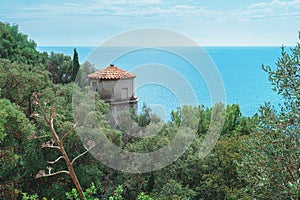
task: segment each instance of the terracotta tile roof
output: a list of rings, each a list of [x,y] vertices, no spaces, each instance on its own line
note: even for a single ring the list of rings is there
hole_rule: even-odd
[[[88,75],[88,78],[95,79],[106,79],[104,80],[111,79],[127,79],[134,78],[137,76],[135,75],[130,73],[117,67],[112,64],[111,65],[104,69],[98,71],[94,73]]]

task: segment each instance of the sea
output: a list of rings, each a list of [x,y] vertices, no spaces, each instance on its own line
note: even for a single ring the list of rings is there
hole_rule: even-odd
[[[154,113],[165,119],[170,119],[170,112],[180,106],[187,105],[204,105],[210,107],[218,100],[214,97],[220,97],[227,104],[239,104],[242,114],[250,117],[259,112],[259,108],[267,102],[276,106],[283,101],[278,94],[272,90],[273,87],[268,79],[268,74],[262,70],[262,64],[275,69],[277,60],[281,55],[281,46],[272,46],[268,47],[254,46],[212,46],[204,47],[200,50],[193,47],[185,47],[184,53],[178,53],[179,51],[162,48],[157,48],[135,49],[129,48],[119,52],[117,47],[111,48],[101,49],[94,47],[49,46],[38,46],[39,51],[62,53],[66,55],[73,56],[74,48],[78,51],[80,64],[88,61],[94,64],[97,69],[102,69],[111,63],[118,67],[133,73],[137,75],[135,89],[136,87],[135,95],[139,98],[139,102],[138,106],[140,111],[144,103],[151,108]],[[193,65],[193,59],[206,60],[205,62],[199,61],[203,68]],[[102,63],[97,61],[102,59]]]

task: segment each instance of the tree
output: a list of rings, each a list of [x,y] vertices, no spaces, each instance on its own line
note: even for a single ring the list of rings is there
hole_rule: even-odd
[[[84,199],[84,196],[83,191],[73,167],[73,163],[79,158],[89,152],[95,146],[95,142],[93,141],[89,141],[86,148],[86,151],[77,156],[72,160],[70,160],[68,154],[67,154],[63,143],[65,138],[74,131],[76,125],[75,125],[66,133],[61,137],[58,135],[55,129],[53,124],[55,116],[55,115],[52,108],[50,111],[50,113],[48,117],[45,109],[39,99],[39,94],[35,93],[33,93],[33,99],[34,97],[33,103],[38,106],[42,113],[43,118],[47,124],[50,129],[50,131],[52,134],[52,139],[42,144],[42,148],[50,148],[57,149],[61,152],[61,156],[60,156],[53,161],[48,161],[49,164],[53,164],[57,163],[60,159],[64,159],[65,162],[67,166],[68,170],[63,170],[55,172],[51,172],[53,168],[49,167],[48,168],[48,172],[47,174],[44,170],[40,170],[36,177],[37,178],[53,176],[58,174],[65,173],[69,175],[70,175],[75,186],[77,191],[82,199]],[[34,113],[35,116],[38,116],[38,113]],[[48,105],[47,101],[43,104]]]
[[[137,124],[138,122],[139,126],[144,127],[150,124],[151,120],[151,109],[148,107],[147,106],[144,102],[143,104],[141,113],[137,116]]]
[[[177,111],[171,111],[171,122],[177,126],[185,126],[197,131],[197,134],[200,135],[206,134],[209,128],[211,120],[211,116],[212,108],[205,107],[204,105],[199,106],[184,106],[181,108],[177,108]],[[225,111],[226,113],[225,120],[222,132],[222,135],[245,134],[250,134],[251,130],[257,123],[257,116],[249,117],[242,116],[239,105],[237,104],[233,104],[231,105],[227,105]]]
[[[49,62],[48,60],[47,68],[50,73],[50,77],[53,83],[56,84],[64,84],[68,83],[72,81],[72,65],[73,65],[71,57],[69,56],[63,55],[65,54],[51,52]]]
[[[53,197],[59,199],[67,190],[73,186],[71,179],[67,175],[53,176],[48,178],[34,179],[37,172],[41,169],[46,169],[48,160],[55,161],[60,155],[60,151],[54,151],[48,148],[41,148],[41,144],[47,145],[49,140],[49,128],[45,122],[40,118],[33,117],[39,112],[36,107],[32,105],[32,92],[36,91],[42,94],[42,98],[41,102],[48,102],[48,105],[56,108],[56,114],[54,120],[54,127],[57,133],[66,133],[72,126],[73,115],[72,106],[72,102],[73,84],[65,84],[71,80],[72,61],[71,57],[60,54],[52,53],[49,58],[47,53],[39,53],[36,49],[36,44],[23,34],[19,33],[16,25],[11,26],[7,24],[0,23],[0,32],[1,36],[0,43],[0,100],[0,141],[1,154],[0,187],[1,190],[0,195],[7,195],[2,199],[14,198],[18,191],[26,192],[33,194],[38,193],[39,196],[49,198]],[[100,183],[108,177],[115,177],[116,173],[102,164],[90,155],[86,155],[84,159],[77,159],[74,163],[79,180],[84,188],[88,187],[92,181],[103,191],[107,189],[112,189],[116,186],[112,184],[106,184],[104,190]],[[80,154],[86,150],[76,131],[68,140],[64,140],[64,146],[70,158],[75,158]],[[65,163],[60,159],[55,165],[55,171],[65,170]],[[34,127],[32,131],[25,132],[20,128],[23,124],[25,120],[25,125]],[[107,133],[113,138],[118,137],[108,128]],[[7,100],[17,111],[12,110],[6,102]],[[64,83],[62,84],[52,84],[51,79],[56,83]],[[85,69],[86,74],[91,69]]]
[[[34,134],[34,127],[29,121],[26,117],[25,114],[20,111],[16,105],[12,104],[9,100],[5,99],[0,99],[0,160],[0,199],[15,199],[20,191],[17,185],[19,184],[20,180],[23,175],[23,170],[25,167],[23,160],[23,156],[26,150],[24,144],[30,135]]]
[[[33,65],[45,64],[49,59],[48,54],[45,52],[41,53],[37,51],[36,46],[37,48],[37,44],[33,40],[29,39],[27,35],[24,34],[19,32],[18,25],[14,24],[12,25],[5,23],[0,22],[0,58],[7,59],[11,61],[12,62],[19,62],[30,65],[35,66]]]
[[[154,198],[160,200],[186,200],[191,199],[195,196],[195,192],[188,187],[183,187],[181,183],[175,180],[170,179],[169,181],[158,190],[153,194]]]
[[[90,63],[87,61],[85,61],[80,67],[78,72],[76,76],[76,83],[80,86],[78,87],[84,88],[85,86],[89,86],[88,81],[88,75],[92,73],[96,72],[96,70],[95,66]]]
[[[276,67],[274,70],[269,66],[262,66],[263,70],[268,73],[270,82],[274,86],[273,90],[277,92],[282,97],[284,104],[279,106],[279,110],[269,103],[267,103],[260,108],[259,125],[255,133],[245,142],[250,150],[248,153],[243,155],[243,161],[239,163],[239,176],[248,183],[248,189],[253,198],[261,199],[270,197],[271,196],[276,199],[300,199],[300,175],[299,170],[300,166],[300,162],[299,158],[300,154],[299,144],[300,128],[300,72],[300,44],[298,43],[295,47],[290,49],[291,54],[287,52],[283,46],[281,56],[276,63]]]
[[[112,195],[112,196],[109,197],[109,200],[123,200],[122,193],[123,193],[123,189],[122,185],[119,185],[114,191]]]
[[[28,36],[19,32],[18,27],[18,25],[12,25],[0,22],[0,33],[1,37],[0,44],[0,57],[8,59],[13,62],[22,62],[28,64],[32,64],[36,63],[39,59],[39,53],[36,49],[36,43],[32,40],[28,39]]]
[[[24,113],[29,117],[33,111],[30,101],[32,92],[37,91],[41,91],[46,88],[51,86],[51,83],[48,77],[48,73],[43,66],[39,65],[33,67],[33,66],[27,64],[14,62],[13,63],[9,60],[5,59],[0,59],[0,88],[2,92],[0,97],[8,99],[13,103],[17,104]]]
[[[24,161],[24,171],[21,183],[17,186],[24,192],[31,194],[37,193],[41,197],[60,199],[65,192],[71,190],[74,185],[70,176],[66,173],[54,176],[35,179],[37,173],[41,170],[45,170],[45,174],[49,174],[47,168],[52,167],[51,174],[62,170],[66,170],[66,164],[63,159],[59,159],[54,165],[47,162],[54,161],[61,156],[61,152],[57,149],[45,147],[51,140],[51,133],[48,126],[44,120],[41,111],[34,105],[35,111],[30,120],[36,125],[35,134],[24,147],[26,150],[22,157]],[[40,98],[41,104],[46,103],[48,108],[50,107],[55,108],[54,128],[60,138],[72,128],[74,124],[72,105],[72,94],[78,90],[74,90],[75,85],[71,83],[63,85],[59,84],[48,87],[40,92],[41,94]],[[82,188],[88,188],[93,181],[99,193],[111,190],[116,186],[111,183],[107,183],[107,179],[112,181],[116,176],[116,172],[105,166],[91,155],[88,152],[85,156],[78,158],[73,164],[77,176]],[[90,139],[86,141],[81,141],[78,131],[80,127],[76,121],[77,127],[68,137],[63,140],[63,145],[71,160],[86,151],[87,144]],[[106,104],[101,101],[96,107],[99,114],[109,109]],[[108,130],[109,137],[113,138],[112,140],[116,142],[117,134]],[[48,117],[51,109],[46,109]],[[93,135],[88,128],[88,134]],[[41,117],[34,117],[37,113]],[[105,184],[101,184],[106,180]],[[82,102],[86,104],[87,102]]]
[[[233,134],[234,131],[239,124],[240,120],[242,113],[241,115],[240,109],[238,104],[234,104],[230,105],[227,105],[226,110],[226,118],[224,126],[224,130],[223,133],[226,134]]]
[[[72,77],[72,81],[75,81],[77,75],[79,70],[80,66],[78,59],[78,54],[76,50],[76,48],[74,48],[73,60],[73,64]]]

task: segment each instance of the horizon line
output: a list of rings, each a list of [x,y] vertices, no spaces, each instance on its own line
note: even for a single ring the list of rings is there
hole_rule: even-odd
[[[281,44],[283,45],[210,45],[192,46],[184,46],[180,45],[176,46],[149,46],[149,48],[154,47],[189,47],[283,47],[292,47],[296,45],[287,45]],[[142,46],[124,46],[122,45],[118,46],[112,45],[114,46],[104,46],[98,45],[100,46],[84,45],[37,45],[37,47],[75,47],[73,48],[80,47],[89,47],[96,48],[101,46],[102,47],[138,47],[140,48]]]

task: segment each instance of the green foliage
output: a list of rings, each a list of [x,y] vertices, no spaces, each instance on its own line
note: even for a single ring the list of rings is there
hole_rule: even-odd
[[[200,167],[203,171],[201,177],[201,181],[199,186],[195,189],[198,190],[201,198],[206,199],[250,199],[246,191],[246,184],[238,178],[237,167],[237,161],[241,160],[241,155],[248,153],[248,150],[242,142],[246,138],[249,136],[231,136],[229,137],[221,137],[215,146],[213,150],[201,163],[201,167]]]
[[[291,49],[291,54],[288,54],[283,47],[281,57],[282,58],[278,58],[275,69],[263,65],[263,69],[269,74],[269,79],[277,93],[283,97],[284,103],[280,108],[279,112],[273,106],[268,103],[260,107],[259,125],[256,132],[248,139],[244,141],[249,151],[242,156],[243,160],[239,164],[238,172],[240,177],[248,184],[247,187],[252,198],[262,199],[266,199],[271,196],[275,199],[299,199],[300,188],[299,185],[299,157],[300,153],[299,149],[300,121],[300,68],[299,60],[300,54],[300,46],[298,43],[296,47]]]
[[[97,188],[96,188],[94,183],[92,183],[91,186],[84,191],[84,195],[85,199],[90,200],[97,200],[99,199],[94,196],[97,195]],[[72,192],[67,192],[65,193],[66,199],[73,200],[80,200],[80,197],[76,189],[74,188],[70,191]]]
[[[71,192],[66,192],[66,198],[72,200],[76,199],[74,200],[80,200],[79,194],[78,193],[76,189],[74,187]]]
[[[70,83],[72,80],[73,62],[70,56],[63,55],[65,54],[51,52],[49,60],[47,64],[47,68],[50,73],[50,78],[54,84],[59,84],[59,83],[63,84]]]
[[[283,97],[285,101],[285,105],[289,108],[292,108],[289,106],[299,106],[300,93],[299,89],[300,85],[299,69],[300,49],[300,45],[299,42],[297,46],[291,49],[291,54],[287,53],[284,47],[282,47],[282,51],[281,56],[276,63],[277,68],[273,71],[270,66],[262,66],[263,70],[269,74],[269,80],[273,86],[273,90]],[[300,40],[300,33],[299,38]]]
[[[37,194],[29,195],[26,193],[22,193],[22,200],[38,200],[39,198]]]
[[[221,136],[211,152],[203,160],[198,157],[203,140],[214,118],[214,109],[203,106],[184,106],[171,112],[171,122],[165,123],[157,118],[146,105],[143,105],[141,115],[137,115],[135,111],[120,116],[119,130],[113,129],[107,119],[111,119],[109,105],[100,99],[91,104],[86,95],[87,75],[95,71],[94,66],[86,61],[79,68],[78,55],[75,48],[73,58],[53,52],[50,54],[37,52],[35,43],[25,35],[18,32],[18,26],[0,23],[0,98],[0,199],[16,199],[22,190],[24,199],[36,199],[40,196],[58,199],[64,197],[68,199],[80,199],[68,176],[57,176],[38,179],[34,179],[37,172],[46,168],[47,161],[56,159],[59,153],[50,149],[41,148],[41,144],[49,141],[49,129],[40,117],[41,113],[32,106],[31,93],[36,92],[41,95],[41,101],[55,109],[56,114],[54,125],[60,137],[72,127],[75,115],[78,128],[70,134],[64,145],[70,159],[85,151],[84,144],[92,139],[102,148],[107,148],[103,143],[104,137],[125,150],[136,152],[151,152],[161,148],[170,142],[184,127],[195,132],[195,139],[183,155],[170,165],[154,172],[139,174],[130,174],[114,170],[106,166],[88,153],[73,164],[79,180],[85,190],[83,195],[88,199],[136,199],[140,200],[167,199],[298,199],[300,194],[299,157],[299,123],[300,91],[299,58],[300,52],[299,44],[288,53],[283,49],[275,70],[267,66],[263,66],[276,92],[284,98],[284,104],[279,112],[269,104],[262,106],[259,115],[248,117],[242,115],[238,104],[227,105],[224,125]],[[143,138],[128,137],[127,130],[150,135],[154,133],[155,135]],[[66,168],[64,162],[58,161],[55,166],[55,172]],[[76,77],[77,85],[70,83]],[[136,163],[135,167],[143,167]],[[134,123],[128,123],[129,118]],[[72,103],[78,107],[72,107]]]
[[[180,126],[181,122],[181,115],[180,110],[181,112],[180,108],[179,109],[178,107],[176,111],[172,110],[171,113],[171,122],[178,127]]]
[[[0,142],[0,180],[1,184],[0,189],[0,198],[5,199],[11,197],[15,197],[18,193],[16,186],[18,182],[20,177],[23,176],[22,170],[25,166],[22,158],[26,150],[24,146],[29,135],[33,134],[34,128],[24,114],[20,111],[16,105],[12,104],[9,100],[5,99],[0,99],[0,113],[1,117],[0,122],[0,135],[2,136]]]
[[[39,66],[32,67],[31,65],[20,63],[12,63],[11,61],[4,59],[0,59],[0,78],[1,98],[5,98],[10,100],[11,102],[16,104],[20,107],[22,111],[26,113],[29,118],[33,111],[31,104],[31,94],[35,91],[39,92],[45,88],[51,86],[48,78],[48,74],[44,67],[39,65]]]
[[[155,199],[168,200],[181,200],[185,199],[186,200],[191,199],[195,196],[195,192],[187,187],[183,187],[178,181],[170,179],[159,191],[158,191],[153,194],[155,198]]]
[[[0,22],[0,34],[1,38],[0,43],[0,58],[3,58],[8,59],[12,62],[20,62],[28,64],[33,64],[37,63],[41,61],[45,55],[39,53],[36,49],[36,43],[32,40],[28,39],[28,36],[19,32],[18,27],[18,25],[12,25]]]
[[[32,40],[28,39],[28,36],[23,34],[19,32],[17,25],[13,25],[7,24],[0,22],[0,33],[1,37],[0,44],[0,58],[9,60],[13,63],[19,63],[23,65],[25,64],[33,66],[29,69],[35,71],[37,66],[42,65],[46,65],[46,69],[50,72],[50,77],[54,84],[61,83],[69,83],[76,78],[72,79],[75,73],[77,74],[79,68],[78,55],[75,49],[74,54],[74,60],[72,61],[71,57],[58,53],[51,52],[50,56],[46,53],[41,53],[36,50],[36,43]],[[75,71],[73,74],[73,65]],[[36,71],[36,72],[38,76],[38,72]]]
[[[190,106],[183,106],[182,108],[178,108],[177,111],[171,111],[171,124],[178,126],[183,126],[191,128],[193,130],[197,130],[197,134],[200,135],[206,134],[210,125],[212,108],[208,108],[202,105],[203,106],[198,106],[194,107]],[[252,117],[243,117],[238,104],[233,104],[231,105],[227,105],[225,112],[226,113],[225,120],[223,128],[222,135],[227,134],[227,135],[242,134],[250,134],[252,129],[255,127],[258,122],[258,119],[256,115]]]
[[[32,105],[32,101],[31,96],[32,92],[38,92],[42,97],[42,101],[55,108],[56,112],[55,127],[60,135],[68,131],[73,124],[72,98],[73,88],[73,84],[65,84],[63,85],[51,83],[47,69],[52,70],[50,76],[54,83],[67,83],[71,73],[73,63],[70,57],[59,54],[52,53],[49,58],[47,53],[40,53],[35,50],[36,46],[34,42],[28,40],[26,36],[18,32],[17,26],[12,26],[1,23],[0,67],[0,98],[6,98],[12,103],[17,104],[16,109],[20,110],[17,114],[12,110],[9,111],[5,101],[1,100],[0,138],[1,148],[0,193],[1,198],[8,199],[9,196],[14,199],[19,190],[34,194],[38,190],[39,196],[54,197],[59,199],[72,185],[69,178],[65,176],[58,176],[47,179],[34,179],[37,172],[42,169],[45,169],[47,161],[56,159],[58,155],[56,151],[41,149],[41,145],[49,140],[50,135],[47,127],[40,117],[32,117],[42,115]],[[91,180],[95,181],[99,185],[101,178],[97,179],[95,175],[99,175],[99,170],[104,168],[103,165],[96,160],[92,156],[88,156],[81,163],[78,158],[76,169],[81,172],[79,178],[84,182],[83,186],[86,187],[90,184]],[[73,158],[85,150],[81,141],[77,134],[73,132],[65,145],[67,151],[70,152],[70,157]],[[20,120],[24,118],[27,127],[32,126],[31,124],[35,124],[35,130],[25,131],[17,129],[25,124]],[[54,170],[58,171],[65,168],[64,162],[58,162]],[[1,46],[8,41],[10,46]],[[30,50],[30,56],[25,52]],[[22,45],[27,46],[24,49]],[[6,162],[2,162],[4,158]]]
[[[76,83],[82,88],[84,88],[84,86],[88,86],[88,75],[93,73],[97,70],[96,69],[92,64],[87,61],[83,62],[85,63],[82,63],[77,74],[76,79]]]
[[[137,198],[137,200],[152,200],[154,199],[150,197],[143,192],[142,193],[141,192]]]
[[[122,193],[123,195],[123,189],[122,185],[120,185],[114,190],[113,194],[109,197],[109,200],[123,200]]]
[[[72,81],[75,81],[77,75],[79,70],[80,66],[78,59],[78,54],[76,50],[76,47],[74,50],[73,58],[73,62],[72,77]]]
[[[240,110],[239,105],[235,104],[231,105],[227,105],[226,110],[226,120],[224,126],[224,134],[232,134],[235,129],[239,124],[241,116],[241,114]]]
[[[151,120],[151,109],[148,107],[147,106],[144,102],[143,104],[142,108],[142,112],[137,116],[137,124],[138,122],[139,126],[144,127],[150,124]]]

